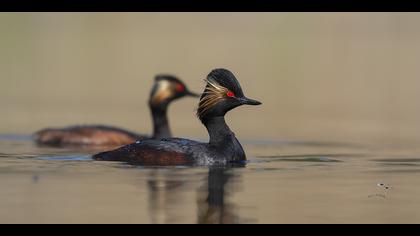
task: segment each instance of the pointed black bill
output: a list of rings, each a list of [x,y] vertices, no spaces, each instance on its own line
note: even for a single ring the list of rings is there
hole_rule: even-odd
[[[244,105],[261,105],[262,103],[256,100],[251,99],[244,97],[240,99],[241,103]]]

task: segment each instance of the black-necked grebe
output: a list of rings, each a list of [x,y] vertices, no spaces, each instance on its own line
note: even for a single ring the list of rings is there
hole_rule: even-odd
[[[184,83],[175,77],[170,75],[157,75],[155,79],[154,85],[151,92],[149,100],[149,106],[151,111],[153,122],[153,136],[143,135],[117,128],[99,125],[94,125],[74,126],[63,128],[51,128],[42,130],[34,134],[35,141],[40,145],[57,146],[79,146],[83,145],[94,146],[120,146],[129,144],[141,139],[154,138],[159,139],[172,137],[167,116],[167,110],[170,103],[177,99],[187,96],[199,97],[200,96],[190,91]]]
[[[246,155],[241,145],[226,123],[224,117],[227,112],[241,105],[260,105],[260,102],[245,97],[239,83],[233,74],[229,71],[225,69],[215,69],[207,76],[205,89],[201,97],[197,111],[197,115],[201,121],[207,128],[210,138],[209,143],[203,143],[185,139],[175,138],[168,138],[157,140],[142,140],[115,150],[101,153],[94,155],[92,159],[107,161],[122,161],[139,165],[215,165],[233,163],[240,163],[246,161]]]

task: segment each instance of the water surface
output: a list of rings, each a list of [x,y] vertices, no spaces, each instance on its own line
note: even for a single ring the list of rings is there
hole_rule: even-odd
[[[0,222],[5,223],[303,223],[392,223],[420,221],[420,201],[418,197],[420,180],[420,156],[415,153],[408,155],[397,150],[384,152],[376,147],[352,143],[296,141],[257,141],[247,140],[243,142],[250,159],[245,167],[232,168],[188,167],[143,167],[114,162],[99,162],[91,160],[90,155],[98,150],[80,149],[61,149],[38,147],[33,143],[30,136],[0,136]]]

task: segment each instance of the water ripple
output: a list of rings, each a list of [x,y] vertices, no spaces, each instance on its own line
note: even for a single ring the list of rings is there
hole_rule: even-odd
[[[81,156],[80,155],[76,156],[42,156],[35,158],[39,160],[56,161],[92,161],[92,159],[90,155],[85,155]]]
[[[414,162],[416,163],[420,162],[420,158],[390,158],[388,159],[375,159],[371,161],[379,162],[394,163],[407,163]]]
[[[278,162],[282,161],[287,162],[343,162],[342,160],[338,160],[337,157],[353,157],[358,155],[350,154],[307,154],[303,155],[288,155],[266,156],[260,156],[256,158],[261,158],[266,160],[268,162],[274,162],[272,161]],[[334,157],[336,158],[331,158]]]

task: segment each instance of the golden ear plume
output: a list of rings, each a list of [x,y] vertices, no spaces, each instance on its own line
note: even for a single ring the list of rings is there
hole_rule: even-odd
[[[205,90],[201,99],[197,110],[197,114],[199,117],[203,117],[206,112],[211,108],[224,99],[228,91],[228,89],[224,87],[217,83],[214,79],[210,78],[211,79],[207,79],[203,80],[207,83]]]

